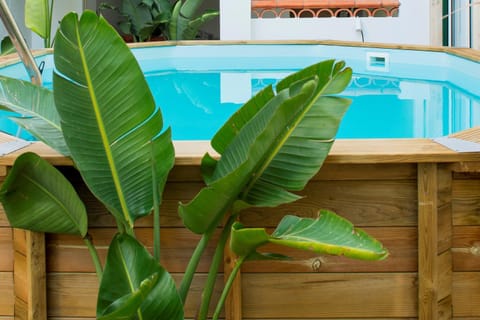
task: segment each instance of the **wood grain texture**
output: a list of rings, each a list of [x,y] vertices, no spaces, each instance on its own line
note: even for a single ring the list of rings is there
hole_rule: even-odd
[[[13,272],[13,233],[11,228],[1,227],[0,228],[0,272]]]
[[[470,179],[454,179],[452,183],[452,203],[454,215],[453,218],[453,223],[455,226],[460,225],[480,225],[480,179]]]
[[[0,316],[8,316],[10,317],[14,315],[14,293],[13,276],[13,272],[0,272]]]
[[[98,285],[98,281],[95,274],[87,273],[51,273],[48,277],[47,287],[48,305],[48,317],[94,317],[95,315]],[[190,294],[187,298],[185,309],[185,318],[193,318],[199,305],[201,292],[206,278],[206,274],[197,274],[194,279],[191,289]],[[216,288],[213,299],[216,301],[221,293],[217,290],[223,281],[223,276],[221,273],[218,277]],[[181,278],[181,274],[173,274],[175,281],[179,282]]]
[[[353,260],[342,257],[322,256],[309,252],[290,249],[285,247],[265,246],[261,251],[270,252],[277,252],[291,256],[295,260],[282,262],[261,261],[253,262],[247,262],[242,269],[243,272],[393,272],[415,272],[417,267],[417,230],[413,227],[392,227],[386,228],[378,227],[376,228],[362,228],[367,232],[381,241],[390,252],[389,258],[381,261],[374,262]],[[47,236],[47,272],[94,272],[94,268],[87,250],[82,240],[75,236],[51,234]],[[183,272],[189,260],[198,240],[198,236],[185,229],[175,228],[169,228],[161,230],[162,255],[162,263],[170,272]],[[90,231],[102,261],[105,257],[108,245],[116,229],[95,228]],[[152,251],[151,229],[137,228],[136,233],[142,243],[143,243]],[[208,272],[209,264],[214,249],[213,245],[214,241],[208,248],[200,263],[198,272]]]
[[[315,318],[362,318],[417,317],[417,290],[415,273],[400,273],[350,274],[346,273],[328,274],[250,274],[242,274],[243,290],[243,314],[245,319],[256,318]]]
[[[46,319],[47,315],[46,271],[45,244],[45,234],[30,231],[26,231],[27,239],[27,271],[26,269],[28,284],[28,320]]]
[[[480,271],[480,226],[454,226],[452,251],[453,259],[453,271]]]
[[[434,319],[438,313],[438,275],[437,254],[438,231],[437,227],[438,223],[438,213],[437,209],[438,205],[437,199],[438,185],[436,164],[418,164],[418,223],[419,263],[418,267],[419,279],[418,297],[419,301],[419,319],[425,320],[430,319]]]
[[[10,227],[10,225],[8,221],[7,217],[5,213],[2,205],[0,203],[0,227]]]
[[[479,319],[480,311],[480,304],[478,302],[480,298],[480,272],[455,272],[453,278],[453,292],[452,296],[453,312],[454,320],[458,317],[469,317],[475,319]]]
[[[372,226],[417,226],[417,189],[416,182],[412,180],[399,180],[385,181],[379,180],[343,181],[311,181],[300,194],[305,197],[293,203],[272,209],[268,208],[264,209],[253,208],[241,213],[241,221],[247,225],[258,227],[275,227],[284,215],[291,214],[307,217],[316,218],[320,209],[327,209],[333,211],[349,220],[357,226],[361,227]]]
[[[47,236],[47,268],[48,272],[95,272],[91,258],[83,240],[76,236],[51,234]],[[192,233],[186,229],[176,228],[161,228],[161,263],[168,270],[175,273],[184,272],[187,264],[192,254],[199,239],[198,235]],[[104,261],[106,256],[109,244],[117,230],[113,228],[94,228],[89,231],[93,239],[94,244],[102,261]],[[213,255],[215,241],[218,237],[218,232],[212,240],[204,254],[199,265],[198,272],[208,272],[210,262]],[[152,228],[136,228],[135,233],[139,240],[153,253]]]

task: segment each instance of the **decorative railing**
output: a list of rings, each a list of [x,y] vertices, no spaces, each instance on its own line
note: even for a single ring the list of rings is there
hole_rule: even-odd
[[[387,17],[398,16],[399,8],[400,4],[399,0],[251,0],[253,18],[321,18],[344,17]]]

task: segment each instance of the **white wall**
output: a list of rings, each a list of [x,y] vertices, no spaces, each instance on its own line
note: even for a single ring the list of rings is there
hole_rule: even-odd
[[[424,0],[401,0],[401,4],[398,17],[375,18],[371,17],[363,18],[293,18],[251,19],[250,0],[220,0],[220,36],[222,40],[289,40],[293,39],[312,40],[329,40],[362,41],[362,33],[365,42],[377,42],[403,44],[430,44],[431,38],[431,31],[430,14],[431,2]]]

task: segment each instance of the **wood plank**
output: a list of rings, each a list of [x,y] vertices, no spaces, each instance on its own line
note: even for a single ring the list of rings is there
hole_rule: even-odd
[[[258,227],[275,227],[285,214],[294,214],[309,217],[317,217],[319,209],[326,209],[331,210],[348,219],[356,225],[361,227],[370,226],[417,226],[417,187],[415,181],[405,180],[382,181],[376,180],[370,181],[314,181],[308,184],[305,190],[300,193],[304,198],[293,203],[272,209],[254,208],[242,212],[241,219],[246,225]]]
[[[418,164],[418,241],[419,267],[418,265],[419,281],[418,295],[419,303],[419,319],[434,319],[438,313],[438,267],[436,263],[437,255],[438,230],[437,229],[438,223],[437,206],[438,208],[437,195],[438,190],[437,169],[437,164]]]
[[[328,163],[323,165],[318,174],[313,177],[313,180],[416,180],[417,172],[416,164],[411,163],[393,164],[382,164],[378,163],[370,164],[336,164]]]
[[[27,265],[27,257],[18,252],[15,252],[14,261],[14,290],[15,296],[22,300],[26,302],[28,301],[28,290],[29,290],[28,286]]]
[[[0,272],[0,316],[14,316],[14,293],[13,276],[13,272]]]
[[[198,182],[189,183],[185,182],[168,182],[166,186],[160,211],[161,213],[161,225],[164,227],[183,227],[183,224],[178,214],[178,207],[180,201],[185,203],[191,200],[205,184]],[[84,184],[77,184],[76,189],[85,204],[89,217],[89,227],[116,227],[115,221],[113,217],[105,208],[88,190]],[[136,221],[136,226],[141,227],[151,227],[153,224],[153,219],[151,215]]]
[[[452,203],[454,215],[453,220],[453,225],[480,225],[480,216],[479,212],[480,204],[480,179],[473,180],[469,179],[454,179],[452,182]]]
[[[453,271],[480,271],[480,226],[454,226],[452,251],[453,257]]]
[[[13,272],[13,233],[11,228],[6,228],[0,227],[0,257],[2,257],[0,260],[0,272]]]
[[[25,230],[15,228],[14,230],[13,228],[13,238],[14,244],[13,242],[14,250],[17,252],[23,254],[25,257],[27,253],[26,232]]]
[[[436,262],[438,266],[438,292],[437,297],[438,295],[438,301],[443,300],[451,296],[452,292],[453,272],[452,267],[452,255],[450,251],[446,251],[438,256]]]
[[[5,213],[2,205],[0,203],[0,227],[10,227],[10,226],[9,222]]]
[[[48,288],[47,292],[48,298],[48,317],[95,317],[98,283],[96,275],[89,273],[50,273],[48,279]],[[186,301],[185,314],[186,318],[193,318],[195,314],[206,277],[206,274],[197,274],[194,278],[189,296]],[[217,289],[223,282],[223,275],[219,274],[217,282]],[[177,283],[180,281],[181,274],[172,274]],[[221,293],[216,289],[213,299],[216,301]]]
[[[340,139],[335,142],[327,159],[327,163],[389,163],[444,162],[480,161],[480,153],[459,153],[451,150],[429,139]],[[208,141],[174,141],[176,156],[176,165],[199,165],[202,157],[205,152],[210,152],[213,156],[217,156]],[[0,158],[0,165],[7,166],[11,166],[20,154],[29,151],[34,152],[40,155],[48,161],[55,165],[72,165],[71,160],[59,154],[44,144],[36,142],[21,150],[4,156]]]
[[[471,317],[475,319],[480,319],[480,304],[476,303],[480,298],[480,272],[454,272],[453,291],[452,297],[453,305],[453,316],[456,320],[457,317]]]
[[[242,268],[242,272],[319,272],[323,273],[334,272],[416,272],[418,264],[417,241],[417,231],[415,227],[379,227],[377,228],[362,228],[368,233],[380,241],[388,249],[390,254],[388,258],[381,261],[365,261],[350,259],[344,257],[321,255],[305,251],[292,249],[280,246],[267,245],[259,251],[280,253],[292,257],[294,260],[273,262],[271,261],[254,261],[246,262]],[[270,234],[272,229],[267,230]]]
[[[15,308],[14,306],[15,314],[15,318],[18,319],[25,320],[29,319],[28,314],[28,308],[29,310],[28,304],[25,300],[15,297]]]
[[[339,273],[331,274],[259,274],[249,273],[242,275],[243,289],[243,315],[245,319],[256,318],[359,318],[417,317],[417,296],[416,273],[352,274]]]
[[[26,309],[27,319],[46,319],[46,284],[45,261],[45,243],[44,234],[27,231],[15,230],[14,235],[15,238],[14,243],[20,244],[20,250],[16,250],[14,256],[14,271],[15,295],[20,301],[16,301],[18,309],[23,311],[22,300],[26,305]],[[24,255],[21,251],[25,251]]]
[[[47,235],[47,272],[95,272],[95,270],[89,253],[82,239],[78,236],[51,234]],[[183,228],[162,228],[161,233],[161,264],[171,272],[184,272],[187,264],[199,240],[199,236]],[[89,231],[100,257],[103,262],[106,256],[109,244],[117,230],[116,228],[94,228]],[[217,233],[208,246],[200,262],[198,272],[208,272],[209,267],[218,233]],[[153,250],[152,233],[152,229],[148,228],[135,228],[137,238],[152,252]]]
[[[385,227],[371,228],[362,228],[370,234],[380,240],[390,252],[389,259],[374,262],[353,260],[342,257],[322,256],[309,252],[270,245],[261,250],[268,252],[277,252],[291,256],[295,260],[282,262],[260,261],[246,263],[241,271],[246,272],[365,272],[413,272],[417,270],[417,231],[415,227]],[[82,240],[75,236],[51,234],[47,236],[47,271],[52,272],[94,272],[94,268],[87,250]],[[162,258],[162,264],[171,272],[183,272],[189,260],[199,237],[186,229],[176,228],[166,228],[161,230]],[[98,247],[100,258],[104,260],[108,245],[116,229],[95,228],[90,230],[94,243]],[[215,239],[209,246],[199,265],[198,272],[207,272],[214,248]],[[151,250],[152,243],[151,230],[146,228],[137,228],[136,232],[139,239]],[[267,231],[272,232],[272,228]]]
[[[27,237],[27,270],[26,268],[28,284],[27,282],[29,291],[28,294],[28,319],[47,319],[46,281],[45,237],[43,233],[27,231],[26,233]]]
[[[452,299],[451,295],[450,295],[445,298],[439,302],[438,313],[438,315],[437,320],[448,320],[452,319]]]

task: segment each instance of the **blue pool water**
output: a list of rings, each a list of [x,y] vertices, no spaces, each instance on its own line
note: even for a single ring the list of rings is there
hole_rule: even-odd
[[[352,103],[341,125],[337,138],[432,138],[448,135],[480,124],[480,67],[478,63],[444,53],[420,51],[311,45],[220,45],[216,46],[168,46],[133,49],[144,71],[156,102],[162,109],[166,124],[171,126],[174,140],[208,140],[233,112],[254,94],[266,85],[273,84],[293,71],[324,59],[333,58],[345,60],[354,70],[352,82],[341,95],[353,99]],[[18,132],[7,117],[0,120],[0,128],[14,135]],[[51,79],[51,56],[45,56],[38,59],[46,62],[45,81],[47,87]],[[0,70],[0,74],[19,77],[21,66],[16,65]],[[29,138],[25,133],[21,133],[24,138]]]

